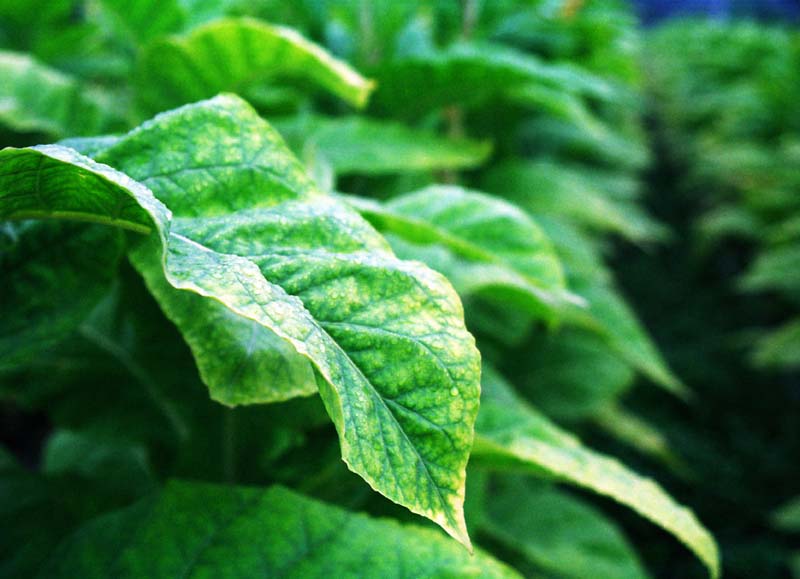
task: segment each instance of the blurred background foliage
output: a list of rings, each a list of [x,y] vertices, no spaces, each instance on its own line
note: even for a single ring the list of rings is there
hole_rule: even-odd
[[[485,358],[532,404],[588,442],[660,480],[677,499],[693,508],[721,544],[726,577],[788,578],[798,570],[796,495],[800,492],[800,78],[800,34],[785,24],[732,20],[676,20],[642,30],[632,6],[616,0],[458,1],[244,0],[0,0],[0,145],[20,146],[78,136],[118,133],[165,109],[226,91],[239,92],[277,127],[323,189],[362,197],[355,205],[386,234],[399,256],[422,260],[448,275],[465,302],[467,320]],[[187,351],[124,264],[125,291],[116,286],[86,318],[74,341],[52,347],[38,365],[0,377],[4,441],[29,468],[44,461],[57,477],[76,476],[57,449],[80,447],[86,432],[109,437],[118,454],[129,455],[138,489],[117,480],[108,505],[70,505],[68,516],[78,520],[144,490],[164,473],[224,480],[228,466],[218,459],[224,412],[206,401]],[[489,508],[474,507],[477,542],[533,576],[594,577],[601,559],[592,549],[623,553],[603,576],[700,577],[702,572],[684,548],[621,508],[582,494],[477,470],[470,473],[470,496],[494,495]],[[247,483],[279,482],[351,508],[407,517],[370,494],[338,462],[338,450],[318,404],[305,400],[282,407],[239,409],[238,479]],[[512,201],[524,216],[526,242],[540,234],[548,263],[527,271],[510,252],[488,266],[465,258],[458,250],[397,235],[391,224],[420,214],[416,204],[432,182],[492,193],[483,210],[508,216],[495,200]],[[225,42],[233,28],[266,43],[265,23],[293,27],[377,82],[377,89],[362,112],[318,88],[338,94],[322,73],[310,84],[301,67],[275,62]],[[147,364],[166,355],[151,344],[174,344],[172,374],[157,377],[173,399],[152,406],[140,387],[151,380]],[[21,234],[43,245],[65,232],[17,231],[0,231],[0,265],[10,271],[17,258],[10,248]],[[105,424],[100,409],[127,408],[125,424]],[[658,3],[638,4],[649,23],[664,13]],[[131,384],[96,398],[92,383]],[[520,496],[537,519],[513,519]],[[715,12],[728,16],[747,11],[731,2]],[[137,466],[146,450],[157,475]],[[91,414],[76,401],[93,397]],[[475,241],[479,231],[455,231]],[[120,259],[108,242],[108,261]]]

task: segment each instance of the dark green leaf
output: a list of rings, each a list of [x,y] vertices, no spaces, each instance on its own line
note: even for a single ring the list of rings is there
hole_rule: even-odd
[[[41,577],[121,578],[148,577],[153,579],[186,576],[245,578],[257,576],[310,578],[395,576],[455,578],[468,577],[517,577],[516,573],[481,552],[471,555],[434,531],[351,513],[307,498],[281,487],[262,490],[184,482],[171,482],[156,501],[149,501],[96,520],[74,535],[53,558]]]
[[[671,533],[693,551],[706,566],[712,578],[719,575],[719,557],[717,547],[712,537],[691,511],[675,502],[653,480],[642,477],[629,470],[618,461],[595,452],[582,445],[579,440],[554,425],[544,416],[521,400],[498,374],[484,368],[482,402],[473,454],[476,459],[483,458],[489,462],[500,461],[505,465],[516,464],[538,475],[550,477],[588,489],[611,498],[627,506]]]
[[[281,79],[302,79],[325,89],[356,106],[364,106],[374,85],[343,62],[336,59],[320,47],[291,29],[272,25],[253,19],[218,19],[194,29],[187,34],[158,40],[148,46],[139,59],[137,82],[139,98],[147,110],[154,112],[212,96],[222,91],[241,92],[250,86]]]

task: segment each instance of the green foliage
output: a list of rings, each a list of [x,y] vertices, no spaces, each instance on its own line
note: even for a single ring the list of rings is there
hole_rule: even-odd
[[[606,261],[612,237],[641,244],[662,240],[666,232],[639,206],[637,173],[649,159],[641,128],[633,23],[624,8],[612,3],[561,14],[515,2],[415,5],[392,2],[283,2],[102,0],[92,2],[0,3],[0,122],[6,147],[0,151],[0,398],[6,408],[45,417],[49,424],[40,467],[28,471],[0,446],[0,524],[15,531],[0,539],[3,576],[65,577],[288,574],[293,576],[568,577],[648,577],[624,533],[597,510],[555,485],[572,485],[613,499],[674,535],[717,577],[718,551],[708,531],[656,483],[582,443],[552,419],[574,426],[597,425],[660,459],[673,456],[662,438],[620,405],[638,375],[681,397],[687,392],[617,289]],[[38,460],[12,448],[29,465]],[[456,541],[411,512],[436,523]]]
[[[167,484],[159,496],[97,519],[78,530],[43,568],[42,577],[72,577],[77,573],[84,577],[173,577],[185,574],[203,576],[252,577],[254,573],[292,577],[327,577],[333,568],[340,577],[384,577],[401,569],[410,576],[514,578],[519,575],[480,552],[473,556],[431,530],[351,513],[307,498],[282,487],[272,487],[266,490],[174,481]]]
[[[740,278],[740,289],[786,300],[795,313],[800,299],[800,253],[797,248],[800,205],[797,197],[800,119],[795,104],[800,97],[800,37],[796,31],[748,23],[714,24],[689,22],[668,26],[651,37],[649,45],[657,105],[662,112],[668,141],[689,167],[688,181],[703,189],[705,207],[710,208],[698,225],[710,245],[733,239],[748,240],[757,254]],[[756,365],[777,368],[796,368],[800,363],[795,324],[760,332],[752,357]],[[672,47],[680,44],[690,48],[678,58]]]

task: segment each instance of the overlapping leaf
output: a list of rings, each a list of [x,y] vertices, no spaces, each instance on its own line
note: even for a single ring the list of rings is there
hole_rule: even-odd
[[[400,196],[381,204],[352,197],[348,198],[377,228],[387,235],[394,248],[402,257],[420,260],[447,276],[462,296],[479,294],[494,300],[510,300],[525,312],[552,319],[564,304],[578,300],[567,292],[561,265],[548,238],[532,220],[514,205],[482,193],[453,186],[433,186]]]
[[[277,78],[301,80],[325,89],[356,106],[364,105],[374,85],[343,62],[336,59],[323,49],[309,41],[292,29],[271,25],[255,19],[242,18],[238,19],[221,19],[199,26],[185,35],[159,39],[145,48],[139,60],[136,83],[140,100],[149,111],[154,112],[212,96],[221,91],[241,92],[251,87],[273,81]]]
[[[339,433],[344,461],[382,494],[437,522],[468,545],[462,510],[465,472],[478,400],[478,352],[464,327],[460,302],[444,278],[419,264],[400,261],[389,251],[381,237],[359,216],[335,200],[318,193],[275,132],[238,98],[225,96],[162,115],[118,141],[97,157],[125,171],[126,175],[58,146],[2,151],[0,218],[61,217],[105,223],[152,234],[132,251],[131,258],[166,313],[181,329],[215,398],[234,404],[312,393],[309,368]],[[175,212],[176,221],[151,190]]]
[[[378,70],[376,75],[380,89],[376,94],[375,101],[378,106],[397,114],[413,117],[451,105],[473,107],[531,85],[542,85],[558,89],[568,93],[575,93],[601,99],[614,98],[616,91],[613,85],[574,65],[545,63],[534,56],[493,44],[456,44],[443,51],[409,56],[392,62]]]
[[[535,216],[546,215],[565,217],[574,223],[586,226],[592,229],[617,233],[635,241],[658,239],[664,233],[659,225],[653,222],[631,198],[635,193],[629,189],[635,182],[624,182],[610,178],[603,178],[602,173],[581,171],[567,165],[544,161],[529,162],[515,161],[497,165],[488,172],[483,183],[487,190],[507,198],[525,209]]]
[[[574,283],[575,292],[586,300],[590,306],[586,309],[572,308],[567,316],[571,322],[591,330],[603,337],[610,349],[616,352],[620,357],[655,383],[676,395],[685,398],[691,396],[691,392],[670,370],[656,346],[630,308],[611,285],[596,283]]]
[[[631,546],[619,530],[600,513],[580,500],[558,490],[550,485],[517,476],[493,476],[490,496],[480,529],[502,543],[522,553],[538,567],[564,578],[583,579],[590,577],[598,579],[643,579],[648,577]]]
[[[491,144],[464,138],[454,139],[441,137],[429,131],[410,128],[402,124],[359,117],[298,117],[276,123],[277,128],[301,158],[307,155],[321,155],[339,175],[355,173],[373,175],[420,171],[470,168],[481,164],[491,151]]]
[[[39,132],[56,136],[91,134],[105,130],[105,125],[115,117],[112,108],[97,92],[82,85],[74,78],[38,62],[26,54],[4,51],[0,51],[0,124],[21,132]]]
[[[403,576],[411,577],[486,578],[516,578],[515,572],[480,551],[472,556],[458,546],[431,530],[351,513],[308,498],[279,486],[265,490],[171,481],[156,500],[149,500],[91,522],[66,542],[42,571],[41,577],[55,578],[64,577],[173,578],[179,576],[223,576],[232,578],[249,578],[257,575],[304,578],[337,576],[341,578]]]
[[[4,281],[0,287],[0,373],[31,363],[46,349],[70,335],[86,317],[110,286],[124,251],[122,241],[117,231],[92,226],[88,227],[74,224],[23,222],[18,224],[8,224],[4,231],[0,231],[0,277]],[[91,254],[84,250],[87,246],[97,247]]]
[[[574,421],[589,418],[625,392],[633,383],[634,373],[630,366],[610,349],[603,338],[596,333],[577,328],[567,327],[549,335],[543,336],[526,345],[526,355],[517,361],[513,373],[519,377],[518,387],[546,414],[559,420]]]
[[[583,446],[577,439],[560,429],[518,397],[496,372],[484,368],[482,403],[477,429],[474,456],[491,462],[500,461],[505,465],[517,465],[538,474],[576,485],[610,497],[634,510],[671,533],[691,549],[706,566],[713,577],[718,575],[719,567],[717,546],[709,533],[698,521],[692,512],[676,503],[653,481],[637,475],[615,460],[601,455]]]

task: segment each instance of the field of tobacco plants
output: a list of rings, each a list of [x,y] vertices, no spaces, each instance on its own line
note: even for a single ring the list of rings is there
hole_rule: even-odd
[[[677,21],[643,31],[629,5],[617,0],[439,0],[422,3],[386,0],[0,0],[0,578],[375,577],[602,579],[687,578],[800,578],[800,161],[800,34],[792,28],[748,22]]]

